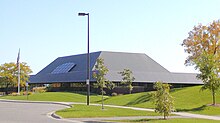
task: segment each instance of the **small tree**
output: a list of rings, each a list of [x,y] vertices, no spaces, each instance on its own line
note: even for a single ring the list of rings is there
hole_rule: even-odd
[[[18,85],[18,77],[17,79],[18,73],[18,69],[16,64],[12,62],[10,63],[6,63],[1,65],[0,68],[0,78],[1,76],[0,82],[0,86],[4,88],[6,88],[6,94],[8,89],[10,87],[17,87]],[[20,82],[22,83],[20,83],[21,87],[25,87],[26,82],[29,81],[29,74],[33,72],[32,71],[28,65],[26,64],[28,63],[23,62],[21,63],[20,64],[21,68],[19,69],[21,69],[20,74],[20,80],[21,78]]]
[[[106,66],[104,66],[104,59],[100,58],[97,59],[97,64],[95,66],[95,72],[93,74],[93,79],[94,77],[97,81],[98,82],[94,84],[95,87],[100,88],[102,95],[102,109],[104,109],[104,97],[103,97],[105,93],[104,88],[112,89],[114,88],[114,84],[105,78],[105,76],[108,72],[108,70]]]
[[[129,90],[130,95],[133,89],[132,83],[135,79],[133,76],[132,71],[129,69],[125,69],[121,72],[118,73],[121,74],[122,78],[123,76],[121,83],[121,84],[128,85],[126,86],[130,89]]]
[[[209,90],[211,91],[212,95],[213,106],[214,105],[216,105],[216,92],[219,90],[220,86],[219,70],[220,62],[217,62],[215,56],[208,54],[204,52],[195,62],[196,62],[196,68],[199,69],[201,73],[197,75],[198,78],[202,80],[204,84],[201,89],[202,90],[210,89]]]
[[[159,113],[163,114],[164,118],[164,119],[168,119],[167,118],[170,114],[173,108],[174,108],[173,105],[174,104],[172,96],[169,93],[170,89],[170,85],[166,83],[167,84],[162,84],[161,82],[157,82],[154,84],[154,88],[156,89],[155,95],[154,93],[155,105],[155,112],[159,112]]]

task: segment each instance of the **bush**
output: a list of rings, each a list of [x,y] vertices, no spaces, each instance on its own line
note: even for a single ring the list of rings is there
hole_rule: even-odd
[[[21,96],[25,94],[24,93],[22,90],[20,93]]]
[[[3,96],[7,94],[4,92],[0,92],[0,96]]]
[[[12,92],[12,93],[8,95],[13,96],[19,96],[21,95],[16,92]]]
[[[33,90],[33,92],[38,93],[42,93],[46,92],[46,87],[34,87]]]
[[[118,93],[114,92],[110,95],[113,96],[117,96],[117,94]]]
[[[23,95],[27,95],[26,92],[27,91],[23,92]],[[32,92],[28,92],[28,95],[32,95]]]

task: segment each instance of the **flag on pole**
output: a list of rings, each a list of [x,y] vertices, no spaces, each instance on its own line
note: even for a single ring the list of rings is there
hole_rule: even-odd
[[[20,55],[20,47],[19,50],[17,58],[17,69],[19,65]]]

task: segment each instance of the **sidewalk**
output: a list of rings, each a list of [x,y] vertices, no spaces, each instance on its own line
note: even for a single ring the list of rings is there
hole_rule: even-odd
[[[171,112],[174,114],[187,117],[194,118],[206,119],[213,120],[220,120],[220,117],[218,116],[211,116],[207,115],[195,114],[183,112]]]
[[[73,118],[63,119],[66,120],[71,120],[76,121],[74,120],[85,121],[93,121],[110,120],[119,120],[134,119],[151,118],[162,118],[162,116],[136,116],[134,117],[117,117],[99,118]],[[168,118],[198,118],[203,119],[216,120],[220,120],[220,117],[216,116],[212,116],[206,115],[195,114],[184,112],[172,112],[172,114],[175,114],[179,116],[171,116]],[[72,105],[77,104],[85,104],[87,103],[73,102],[61,102],[43,101],[36,101],[18,100],[10,100],[0,99],[0,101],[5,102],[25,103],[37,103],[54,104],[63,105],[68,107],[72,107]],[[133,107],[122,106],[110,105],[106,105],[104,106],[110,107],[123,108],[136,110],[149,111],[154,111],[154,109],[141,108]],[[56,119],[61,119],[63,118],[59,116],[54,113],[52,113],[51,116]],[[92,104],[92,103],[89,105],[101,106],[101,104]]]

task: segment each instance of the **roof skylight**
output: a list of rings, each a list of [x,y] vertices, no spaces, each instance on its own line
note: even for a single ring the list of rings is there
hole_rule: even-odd
[[[67,73],[77,65],[74,63],[70,63],[72,62],[68,63],[65,63],[61,65],[60,65],[54,69],[51,73],[53,74],[66,73]]]

